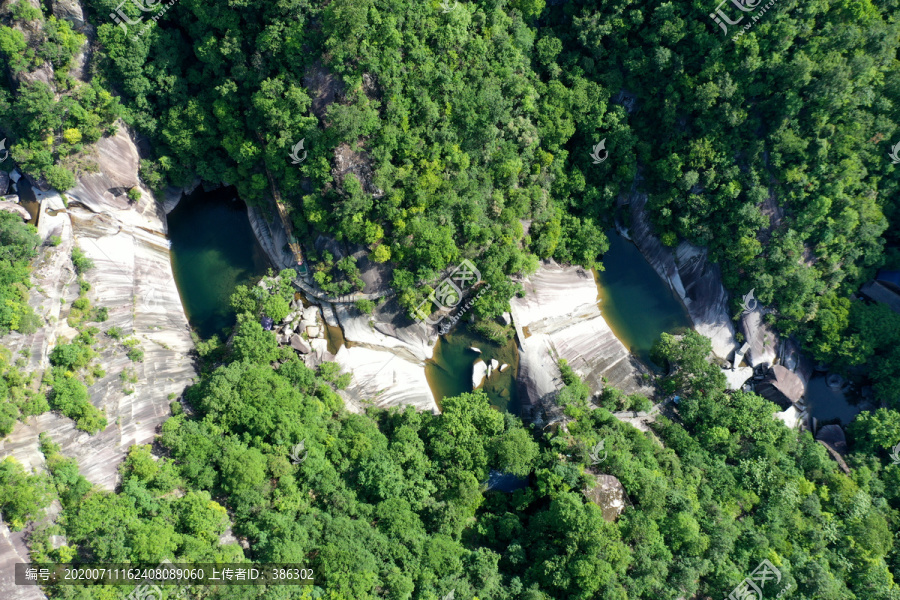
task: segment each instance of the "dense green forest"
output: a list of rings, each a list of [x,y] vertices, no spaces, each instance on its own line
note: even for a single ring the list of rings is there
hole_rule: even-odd
[[[738,297],[752,288],[784,332],[797,335],[815,357],[846,369],[866,364],[873,353],[862,333],[879,314],[851,305],[849,297],[880,265],[898,267],[897,174],[886,154],[896,137],[900,86],[896,55],[900,34],[895,3],[781,2],[737,40],[724,39],[702,3],[544,3],[539,0],[442,4],[379,0],[216,3],[179,0],[155,23],[144,21],[130,30],[104,19],[116,6],[112,0],[90,0],[97,17],[100,65],[92,82],[122,95],[124,119],[152,138],[157,160],[145,164],[141,176],[153,187],[201,178],[234,184],[248,202],[262,202],[268,191],[266,168],[290,205],[292,220],[307,243],[320,232],[368,246],[375,260],[393,265],[393,284],[407,309],[419,303],[443,270],[464,258],[474,259],[491,289],[474,309],[482,318],[500,314],[516,288],[508,275],[530,272],[544,256],[592,267],[608,246],[603,232],[615,218],[617,199],[632,192],[649,194],[648,211],[663,242],[672,245],[683,239],[706,246],[723,269],[725,285]],[[317,280],[344,292],[352,289],[354,267],[322,256]],[[895,357],[873,372],[880,399],[892,401],[900,364]],[[342,176],[332,171],[336,151],[372,176]],[[591,147],[604,138],[610,159],[592,165]],[[295,166],[287,155],[302,138],[309,158]],[[123,9],[134,20],[141,11],[127,3]]]
[[[751,393],[726,391],[721,371],[708,361],[710,342],[695,333],[663,337],[653,355],[666,369],[660,390],[680,397],[677,416],[659,417],[647,434],[615,419],[606,407],[646,408],[650,400],[607,388],[591,410],[586,387],[564,361],[559,364],[565,421],[542,430],[492,408],[482,391],[443,400],[441,415],[396,409],[349,413],[336,391],[349,382],[333,362],[311,370],[258,324],[258,313],[287,314],[287,286],[240,288],[231,302],[239,318],[233,339],[198,343],[201,377],[173,406],[154,446],[133,446],[121,468],[122,484],[114,493],[92,487],[46,433],[40,441],[49,474],[29,473],[11,458],[0,463],[0,514],[17,530],[58,497],[63,514],[30,537],[33,560],[92,562],[294,562],[314,568],[316,587],[189,589],[194,598],[415,599],[545,600],[722,598],[766,559],[780,570],[787,597],[803,600],[897,600],[900,559],[892,534],[900,527],[900,467],[888,453],[900,438],[900,314],[850,297],[881,267],[900,268],[899,177],[886,152],[900,140],[900,26],[897,1],[782,0],[734,41],[709,18],[713,3],[498,0],[448,3],[383,0],[175,1],[155,23],[134,3],[86,0],[97,33],[84,81],[72,76],[84,36],[22,0],[4,8],[0,30],[2,130],[18,167],[63,192],[92,167],[82,151],[122,120],[151,141],[153,157],[141,163],[141,179],[157,192],[199,178],[235,185],[246,202],[263,205],[276,184],[307,253],[318,233],[368,247],[374,260],[392,267],[392,283],[404,308],[417,306],[444,272],[465,257],[476,263],[490,290],[472,310],[482,319],[498,316],[519,289],[510,276],[531,273],[543,257],[600,268],[610,225],[629,218],[618,202],[642,193],[657,234],[668,247],[685,240],[708,248],[736,299],[752,288],[782,332],[799,338],[813,358],[872,381],[876,398],[891,407],[861,414],[848,429],[852,474],[845,475],[820,443],[772,418],[778,407]],[[136,363],[144,357],[136,338],[99,326],[107,315],[88,301],[90,262],[76,249],[72,256],[81,293],[68,318],[79,335],[53,349],[40,387],[21,370],[21,358],[0,354],[0,437],[20,418],[55,408],[91,434],[109,425],[89,397],[98,343],[116,343]],[[29,268],[40,239],[16,215],[0,212],[0,333],[33,331],[41,322],[28,305]],[[313,257],[317,282],[334,294],[360,287],[357,266],[324,253]],[[628,495],[629,507],[612,523],[585,495],[601,472],[618,478]],[[117,599],[121,589],[49,588],[52,598]],[[522,476],[528,485],[510,494],[485,489],[491,470]],[[124,27],[107,18],[119,8],[141,25]],[[601,441],[609,453],[599,470],[590,455]],[[590,152],[603,139],[610,155],[597,165]],[[308,157],[294,165],[288,155],[301,139]],[[336,173],[336,155],[356,166],[355,175]],[[289,451],[302,441],[309,454],[295,465]],[[63,534],[67,544],[55,549],[50,537]]]
[[[871,412],[854,425],[853,476],[844,475],[820,444],[772,419],[777,407],[752,393],[726,392],[721,371],[709,363],[710,341],[692,332],[681,339],[664,335],[654,353],[669,371],[661,386],[681,395],[679,421],[660,417],[647,434],[617,420],[605,409],[588,407],[589,388],[562,362],[564,422],[542,431],[495,410],[481,391],[443,400],[441,415],[398,409],[348,413],[333,389],[340,377],[331,363],[311,371],[248,312],[242,314],[232,346],[208,351],[206,374],[172,405],[173,414],[163,426],[155,459],[149,446],[133,446],[121,468],[123,481],[116,494],[91,487],[45,434],[41,443],[51,476],[27,475],[12,461],[0,468],[0,507],[19,520],[59,497],[65,510],[57,525],[41,528],[32,536],[33,559],[96,562],[179,562],[252,561],[298,563],[315,569],[315,587],[188,589],[191,598],[439,599],[452,592],[457,599],[675,599],[683,597],[724,597],[765,558],[778,568],[791,598],[803,600],[896,599],[900,562],[892,541],[900,506],[900,466],[891,463],[884,448],[900,434],[896,411]],[[619,478],[629,497],[628,508],[612,523],[582,492],[593,487],[599,471]],[[511,493],[486,490],[484,483],[493,469],[525,477],[526,487]],[[52,598],[112,598],[112,588],[50,588]],[[602,440],[607,450],[600,468],[592,466],[591,450]],[[249,542],[249,549],[219,540],[227,531]],[[307,454],[299,463],[290,458],[291,448],[303,440]],[[64,533],[68,545],[53,549],[48,536]],[[10,493],[12,482],[27,493]]]

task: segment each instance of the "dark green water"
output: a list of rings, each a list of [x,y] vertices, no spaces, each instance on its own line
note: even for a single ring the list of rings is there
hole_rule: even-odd
[[[859,407],[851,403],[843,391],[828,387],[826,377],[822,375],[818,375],[811,378],[808,384],[805,397],[811,416],[817,418],[820,422],[824,422],[839,419],[841,425],[845,426],[851,422],[860,411]]]
[[[503,410],[518,414],[519,408],[515,379],[518,369],[518,351],[514,340],[502,346],[496,344],[469,330],[465,324],[460,324],[456,329],[440,337],[435,345],[433,359],[426,362],[425,373],[433,394],[438,404],[445,398],[472,391],[473,363],[480,358],[489,364],[491,359],[495,359],[501,364],[510,364],[504,373],[493,372],[480,389],[484,390],[493,405]],[[469,349],[472,345],[482,350],[481,355]]]
[[[234,315],[229,306],[229,299],[237,285],[254,282],[265,273],[269,265],[262,249],[256,240],[248,219],[245,204],[238,199],[234,188],[221,188],[208,193],[199,188],[192,194],[184,198],[168,216],[169,233],[173,273],[190,324],[202,338],[208,338],[234,325]]]
[[[637,357],[651,366],[650,351],[662,332],[672,333],[683,332],[692,326],[689,317],[680,300],[646,260],[634,244],[620,235],[613,229],[607,232],[610,244],[609,250],[602,259],[605,270],[596,272],[601,311],[604,318],[620,341]]]

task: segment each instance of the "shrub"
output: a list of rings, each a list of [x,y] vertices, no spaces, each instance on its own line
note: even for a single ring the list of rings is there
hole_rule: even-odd
[[[355,302],[356,308],[365,314],[372,314],[377,304],[374,301],[366,299],[360,299]]]
[[[86,256],[82,250],[76,246],[72,249],[71,259],[75,268],[76,272],[80,275],[93,268],[94,264],[92,260]]]

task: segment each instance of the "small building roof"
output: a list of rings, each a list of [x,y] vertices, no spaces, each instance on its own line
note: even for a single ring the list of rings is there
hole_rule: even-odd
[[[823,442],[829,446],[833,447],[838,452],[843,455],[847,450],[846,438],[843,429],[838,425],[832,424],[821,427],[816,436],[816,440]]]
[[[776,365],[769,369],[763,381],[757,385],[756,392],[769,400],[785,408],[790,404],[797,403],[805,393],[806,387],[802,379],[795,373],[782,365]]]

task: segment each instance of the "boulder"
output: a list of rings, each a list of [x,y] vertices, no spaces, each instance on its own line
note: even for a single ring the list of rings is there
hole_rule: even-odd
[[[298,334],[293,334],[290,339],[290,344],[293,349],[303,354],[307,354],[310,353],[311,349],[310,345]]]
[[[54,16],[58,19],[68,21],[74,30],[80,33],[84,33],[85,29],[85,20],[83,11],[80,3],[76,0],[53,0],[52,5],[52,11]]]
[[[613,522],[624,510],[629,501],[624,487],[618,479],[611,475],[602,474],[596,476],[597,480],[597,484],[582,491],[586,498],[601,508],[604,519],[609,522]]]
[[[505,363],[500,366],[499,370],[501,373],[506,371],[509,367],[509,365]]]
[[[483,353],[482,352],[482,350],[476,347],[473,346],[468,349],[479,354]]]
[[[763,321],[764,311],[759,307],[742,315],[742,325],[747,342],[745,346],[750,345],[747,349],[747,360],[752,368],[763,364],[772,365],[775,361],[776,356],[777,338],[774,329]]]
[[[472,379],[472,386],[473,390],[479,388],[484,382],[488,372],[488,365],[483,360],[479,360],[474,363]]]
[[[503,312],[501,316],[502,323],[506,326],[508,326],[512,324],[512,318],[510,313],[508,312]]]
[[[15,213],[22,217],[23,220],[27,221],[31,219],[30,215],[26,209],[20,205],[12,202],[0,201],[0,211],[10,212]]]

